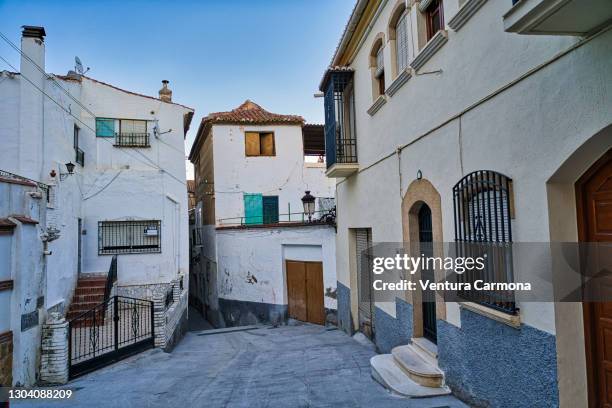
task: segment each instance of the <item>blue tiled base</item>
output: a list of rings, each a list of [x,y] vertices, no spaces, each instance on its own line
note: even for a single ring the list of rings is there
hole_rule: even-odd
[[[412,336],[413,318],[413,310],[412,305],[401,299],[396,298],[395,307],[396,305],[396,319],[377,307],[374,310],[374,321],[375,343],[379,352],[384,353],[390,353],[393,348],[399,345],[408,344]]]
[[[558,407],[557,367],[555,336],[526,325],[516,329],[462,308],[461,313],[461,328],[438,319],[438,342],[439,364],[445,373],[446,382],[457,396],[471,405],[482,407],[522,408],[527,407]]]

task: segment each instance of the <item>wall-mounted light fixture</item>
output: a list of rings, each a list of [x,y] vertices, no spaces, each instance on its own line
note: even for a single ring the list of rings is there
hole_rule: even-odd
[[[75,164],[71,163],[73,162],[69,162],[65,164],[67,171],[67,173],[61,173],[60,171],[60,181],[62,181],[67,177],[73,174],[74,172]]]
[[[417,172],[416,178],[418,179],[416,180],[421,180],[422,178],[422,171],[419,169]]]

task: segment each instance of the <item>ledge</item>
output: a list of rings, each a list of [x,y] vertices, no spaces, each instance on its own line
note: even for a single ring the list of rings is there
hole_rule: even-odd
[[[412,77],[412,68],[406,68],[400,73],[386,90],[387,94],[391,97]]]
[[[488,0],[468,0],[459,10],[452,19],[448,22],[448,26],[455,31],[459,31],[459,30],[479,9]]]
[[[519,328],[521,323],[519,314],[515,315],[510,315],[477,303],[469,302],[459,302],[459,305],[463,308],[472,312],[483,316],[515,328]]]
[[[327,169],[325,175],[329,178],[334,178],[347,177],[359,170],[359,163],[335,163]]]
[[[448,35],[446,30],[440,30],[433,36],[411,63],[410,65],[414,70],[418,70],[425,65],[425,64],[448,40]]]
[[[371,116],[372,116],[385,104],[387,100],[385,95],[380,95],[374,102],[371,107],[367,110],[367,113]]]
[[[0,291],[11,290],[12,290],[14,286],[13,284],[13,280],[4,280],[0,281]]]

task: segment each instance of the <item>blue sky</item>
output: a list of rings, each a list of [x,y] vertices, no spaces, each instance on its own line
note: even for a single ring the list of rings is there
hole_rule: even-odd
[[[196,113],[188,138],[189,148],[201,117],[209,112],[230,110],[249,98],[273,112],[302,115],[311,123],[323,123],[322,99],[313,97],[323,72],[330,60],[354,3],[350,0],[320,0],[130,1],[48,1],[0,0],[0,31],[19,45],[21,25],[43,25],[46,30],[46,71],[63,75],[74,66],[74,56],[78,55],[85,66],[91,67],[90,76],[123,88],[148,95],[157,95],[162,79],[169,79],[174,101],[196,108]],[[0,39],[0,54],[18,68],[19,55]],[[0,70],[11,69],[0,60]]]

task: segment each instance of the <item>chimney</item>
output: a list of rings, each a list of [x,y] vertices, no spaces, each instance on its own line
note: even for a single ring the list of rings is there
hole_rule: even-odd
[[[22,26],[20,73],[33,84],[24,80],[20,81],[20,107],[19,111],[20,119],[20,135],[19,152],[20,174],[36,180],[41,180],[48,172],[43,169],[44,154],[43,149],[44,144],[43,137],[44,133],[43,126],[43,105],[44,97],[39,89],[44,90],[46,86],[45,61],[45,47],[44,38],[46,34],[44,27],[32,26]]]
[[[171,91],[168,87],[169,80],[162,80],[162,89],[159,90],[159,99],[165,102],[172,102],[172,89]]]

